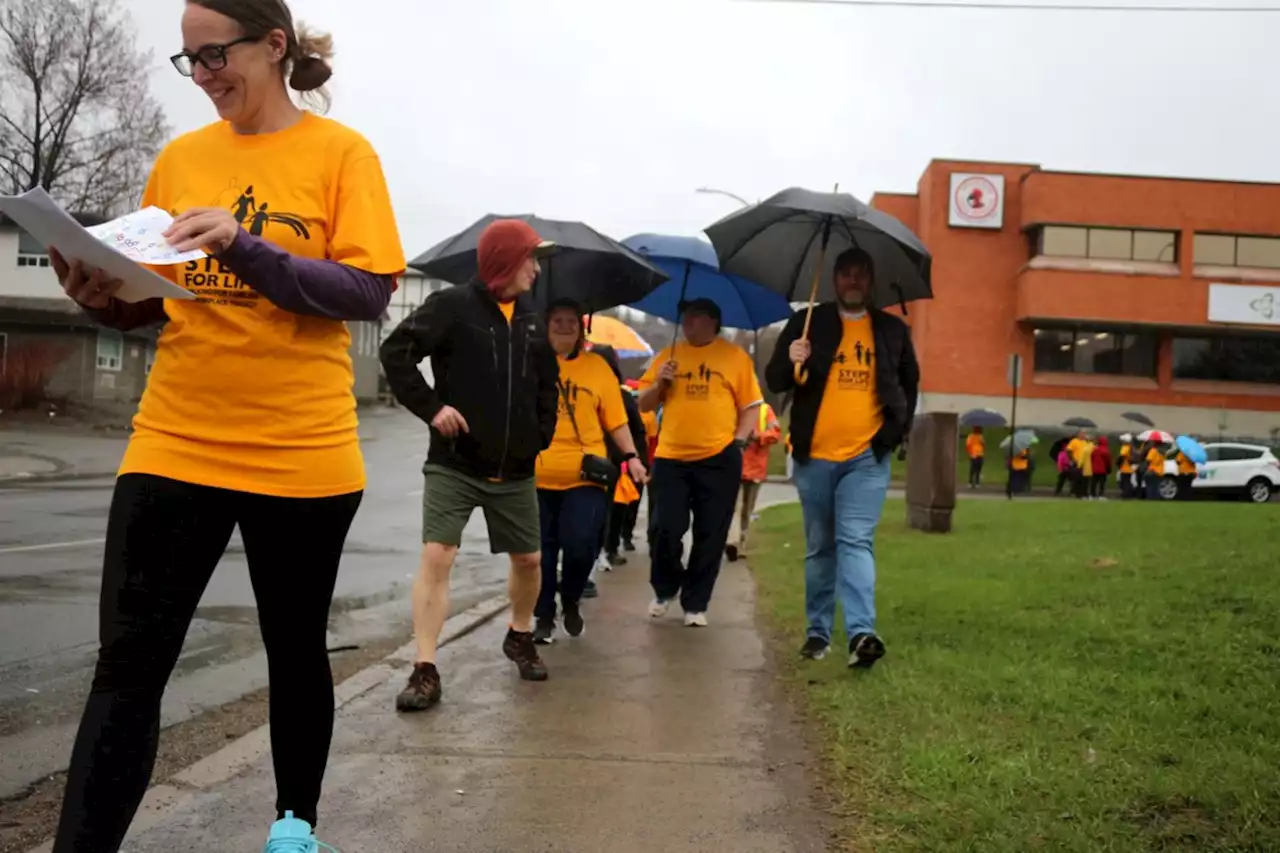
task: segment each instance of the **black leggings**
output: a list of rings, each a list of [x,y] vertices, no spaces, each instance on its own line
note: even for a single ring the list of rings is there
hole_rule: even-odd
[[[346,535],[363,494],[313,499],[278,498],[210,488],[147,475],[123,475],[116,484],[108,520],[100,609],[100,649],[92,685],[73,750],[53,853],[116,853],[149,783],[157,752],[162,695],[200,598],[238,523],[241,533],[269,668],[271,741],[278,794],[278,816],[288,809],[313,826],[333,728],[334,696],[326,644],[328,613]]]

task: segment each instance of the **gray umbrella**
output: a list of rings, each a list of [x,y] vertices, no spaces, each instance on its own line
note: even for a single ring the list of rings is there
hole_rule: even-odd
[[[1064,426],[1086,429],[1097,429],[1097,424],[1093,420],[1083,417],[1074,417],[1066,419],[1063,423]]]
[[[408,265],[430,277],[456,284],[465,283],[478,273],[476,252],[480,233],[496,219],[512,218],[528,222],[544,240],[556,242],[555,253],[542,261],[542,272],[532,288],[536,304],[545,308],[553,299],[572,298],[590,313],[638,301],[667,279],[666,275],[641,255],[583,223],[540,219],[532,215],[504,216],[489,214],[415,258]]]
[[[1139,412],[1133,411],[1122,413],[1121,417],[1126,420],[1149,427],[1155,427],[1154,421],[1147,416]]]
[[[870,253],[875,264],[871,303],[879,308],[931,297],[931,258],[924,244],[903,223],[843,192],[822,193],[793,187],[728,216],[704,230],[715,248],[722,270],[742,276],[783,294],[791,301],[825,301],[834,297],[832,278],[835,257],[853,245]]]

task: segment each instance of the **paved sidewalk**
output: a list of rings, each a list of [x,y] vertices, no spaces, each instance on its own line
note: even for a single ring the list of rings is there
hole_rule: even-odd
[[[321,838],[344,851],[506,851],[570,853],[733,850],[737,853],[796,853],[825,850],[828,835],[825,817],[811,804],[805,757],[789,707],[778,697],[761,638],[754,624],[754,587],[744,564],[725,564],[706,629],[685,629],[676,613],[658,622],[644,613],[650,596],[644,555],[633,554],[628,566],[600,577],[601,598],[585,603],[586,635],[544,649],[552,680],[542,684],[522,683],[499,650],[506,623],[498,619],[442,650],[445,702],[431,713],[396,717],[392,706],[406,669],[341,708],[321,809]],[[173,850],[259,850],[273,814],[274,788],[269,759],[263,759],[133,837],[125,848],[132,853],[168,853]]]

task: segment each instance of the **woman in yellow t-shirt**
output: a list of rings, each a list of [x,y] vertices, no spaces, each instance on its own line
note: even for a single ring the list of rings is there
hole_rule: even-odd
[[[294,105],[287,88],[319,97],[330,74],[331,40],[296,27],[284,1],[188,0],[182,19],[182,48],[172,65],[208,95],[220,121],[175,139],[158,155],[142,200],[177,216],[166,237],[178,251],[205,250],[206,258],[155,270],[191,292],[193,299],[125,303],[113,298],[121,283],[56,256],[51,258],[65,291],[99,323],[120,329],[165,323],[115,487],[107,524],[101,612],[103,638],[91,693],[77,735],[54,849],[116,853],[149,782],[159,729],[160,700],[197,604],[236,527],[240,530],[269,662],[273,748],[278,797],[266,851],[296,850],[301,836],[311,844],[333,722],[333,687],[326,647],[326,625],[341,554],[365,487],[346,321],[377,321],[388,303],[404,259],[378,156],[359,133]]]
[[[613,497],[609,489],[618,469],[607,459],[606,433],[622,452],[627,474],[640,485],[648,481],[648,473],[633,441],[618,379],[607,361],[597,353],[584,351],[585,335],[581,308],[570,300],[554,301],[547,314],[548,339],[556,353],[559,369],[559,402],[554,440],[538,457],[535,475],[540,516],[542,585],[535,609],[534,642],[550,644],[556,631],[557,590],[565,632],[576,638],[585,630],[579,604],[600,548]]]
[[[968,483],[970,489],[975,489],[980,486],[983,466],[985,458],[985,440],[982,426],[974,426],[966,439],[965,448],[970,460]]]
[[[1197,474],[1196,464],[1179,449],[1174,457],[1177,466],[1178,500],[1190,500],[1192,496],[1192,491]]]
[[[1157,444],[1150,443],[1144,455],[1145,471],[1145,486],[1147,499],[1160,500],[1159,485],[1164,475],[1166,457]]]
[[[1135,497],[1134,473],[1135,469],[1133,454],[1133,436],[1127,433],[1120,436],[1121,445],[1117,459],[1120,487],[1122,498],[1127,499]]]

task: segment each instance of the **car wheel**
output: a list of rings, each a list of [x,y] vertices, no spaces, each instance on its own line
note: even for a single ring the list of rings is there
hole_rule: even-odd
[[[1163,500],[1176,500],[1179,488],[1177,480],[1173,477],[1169,476],[1164,476],[1158,484],[1158,491],[1159,497]]]
[[[1264,478],[1259,477],[1250,481],[1246,488],[1247,497],[1252,502],[1261,504],[1270,501],[1273,489],[1271,483]]]

